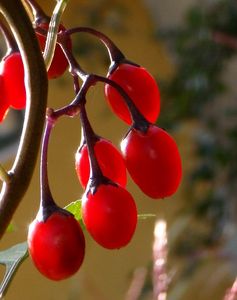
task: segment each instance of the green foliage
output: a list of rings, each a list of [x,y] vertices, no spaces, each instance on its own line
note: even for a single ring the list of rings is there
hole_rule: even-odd
[[[188,11],[183,25],[174,29],[170,29],[158,33],[158,37],[163,39],[172,50],[176,67],[176,72],[170,81],[162,83],[161,87],[163,96],[163,113],[158,123],[166,128],[177,126],[185,120],[196,119],[200,125],[200,129],[192,133],[195,145],[197,162],[191,173],[186,178],[188,191],[185,200],[185,209],[180,212],[177,218],[181,222],[189,217],[188,221],[176,235],[170,249],[170,256],[186,258],[186,264],[181,272],[180,279],[176,284],[182,284],[182,276],[190,275],[197,271],[204,252],[215,247],[214,255],[218,255],[218,249],[224,246],[223,241],[228,245],[230,237],[226,237],[224,231],[225,225],[232,226],[234,222],[233,207],[237,207],[234,201],[237,183],[237,111],[235,102],[225,96],[236,98],[228,89],[228,85],[224,81],[227,63],[236,53],[236,48],[227,43],[225,39],[237,39],[237,2],[233,0],[220,0],[204,5],[194,6]],[[215,40],[215,35],[220,33],[222,38]]]
[[[231,0],[220,1],[203,9],[199,6],[191,8],[186,17],[184,26],[175,29],[171,29],[158,33],[158,37],[160,37],[168,42],[176,59],[176,67],[177,72],[170,82],[164,82],[162,85],[162,90],[165,99],[163,111],[172,112],[172,114],[167,117],[164,112],[162,121],[166,125],[172,124],[184,118],[200,117],[203,111],[203,107],[207,102],[215,100],[215,98],[225,91],[226,88],[223,82],[222,73],[225,66],[225,62],[235,54],[234,50],[229,48],[225,44],[217,43],[214,38],[214,34],[218,31],[229,35],[237,35],[237,26],[234,18],[237,14],[237,3]]]

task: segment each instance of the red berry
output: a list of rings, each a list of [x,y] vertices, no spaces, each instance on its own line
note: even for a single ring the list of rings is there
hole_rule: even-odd
[[[109,184],[101,184],[93,195],[90,191],[84,193],[82,200],[82,214],[83,220],[87,229],[95,241],[102,246],[109,249],[121,248],[129,243],[134,233],[137,222],[137,211],[135,202],[129,192],[120,186],[117,186]]]
[[[101,138],[96,143],[94,147],[95,155],[97,159],[102,172],[104,176],[117,183],[122,186],[126,186],[127,179],[126,168],[123,158],[121,154],[113,144],[109,141],[105,139]],[[85,188],[88,182],[90,175],[90,166],[88,153],[88,149],[86,145],[81,146],[76,153],[76,171],[79,179],[83,187]]]
[[[68,67],[68,62],[59,44],[57,44],[55,50],[54,56],[50,67],[48,71],[48,77],[49,79],[53,79],[61,76],[65,72]],[[44,51],[45,46],[46,42],[46,36],[41,35],[36,33],[42,51]],[[49,23],[41,23],[38,27],[42,29],[47,30],[48,30]],[[72,44],[70,39],[68,39],[67,47],[70,49],[72,48]],[[65,30],[65,26],[61,25],[59,27],[59,32]]]
[[[109,78],[119,84],[131,98],[137,108],[140,112],[149,122],[153,123],[156,121],[160,111],[160,94],[156,82],[152,76],[145,69],[141,67],[128,64],[120,64],[109,76]],[[109,104],[115,114],[128,124],[131,124],[132,122],[130,114],[126,104],[124,100],[116,90],[116,89],[106,83],[105,88],[105,94]]]
[[[2,122],[7,114],[9,108],[9,104],[6,98],[4,92],[5,94],[3,83],[3,77],[4,76],[0,75],[0,123]]]
[[[122,151],[126,165],[131,176],[134,181],[144,193],[153,198],[162,198],[173,195],[180,184],[182,172],[181,160],[177,146],[173,138],[164,130],[154,125],[150,125],[147,132],[145,134],[132,128],[121,144]]]
[[[44,222],[36,219],[29,225],[28,239],[29,253],[36,267],[43,275],[52,280],[60,280],[65,279],[77,272],[83,262],[85,250],[85,241],[83,233],[79,224],[73,216],[66,215],[60,212],[55,212]]]
[[[18,109],[24,109],[26,105],[26,94],[24,78],[24,69],[23,62],[21,57],[20,52],[13,52],[2,59],[1,66],[1,75],[3,76],[3,80],[4,90],[5,96],[11,107]]]

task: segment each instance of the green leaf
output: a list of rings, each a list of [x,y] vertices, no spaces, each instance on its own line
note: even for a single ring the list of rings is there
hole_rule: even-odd
[[[13,223],[10,223],[7,228],[7,232],[10,233],[14,231],[15,227]]]
[[[72,202],[65,207],[65,209],[73,214],[76,220],[81,221],[82,217],[81,212],[81,200],[77,200],[73,202]]]
[[[154,214],[149,213],[151,214],[138,214],[138,220],[144,220],[152,218],[155,218],[157,216]]]
[[[6,271],[3,279],[0,286],[0,297],[1,299],[6,292],[6,291],[9,286],[10,283],[14,276],[16,271],[20,265],[28,255],[28,247],[27,242],[23,242],[0,252],[0,264],[4,265],[6,267]]]

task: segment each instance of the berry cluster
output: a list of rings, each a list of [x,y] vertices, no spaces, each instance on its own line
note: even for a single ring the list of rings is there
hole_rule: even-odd
[[[0,62],[0,87],[1,95],[0,118],[0,122],[2,122],[6,116],[9,108],[20,110],[26,108],[26,97],[24,69],[22,58],[16,43],[7,27],[1,22],[0,28],[5,38],[7,46],[7,52]],[[44,51],[46,40],[46,36],[50,20],[50,19],[37,4],[28,2],[34,6],[35,20],[33,25],[34,25],[36,36],[38,40],[40,48]],[[68,67],[68,62],[61,47],[57,43],[55,50],[53,59],[50,67],[48,71],[48,79],[54,79],[62,76]],[[71,39],[67,39],[67,44],[68,50],[72,48]],[[59,25],[59,32],[65,30],[64,25]],[[36,6],[38,10],[35,10]]]
[[[127,170],[133,180],[145,194],[154,199],[165,198],[175,193],[181,181],[181,159],[174,139],[164,130],[155,125],[160,111],[160,96],[158,87],[153,77],[142,67],[126,59],[123,54],[107,36],[91,28],[83,27],[67,29],[61,24],[57,36],[57,44],[52,63],[48,71],[48,79],[60,77],[68,67],[73,79],[75,97],[71,103],[66,106],[56,110],[48,109],[41,154],[41,196],[39,212],[29,228],[28,238],[29,252],[36,267],[45,276],[53,280],[64,279],[74,274],[81,266],[85,252],[85,241],[83,233],[79,224],[72,214],[57,205],[53,199],[49,185],[47,171],[47,152],[50,134],[57,120],[62,116],[74,117],[79,116],[82,128],[81,142],[75,157],[75,169],[84,191],[81,202],[81,209],[82,219],[86,229],[97,243],[108,249],[117,249],[123,247],[129,243],[133,236],[137,225],[137,211],[136,204],[132,196],[126,189],[127,175]],[[100,82],[104,84],[105,97],[113,112],[122,120],[130,126],[121,143],[121,152],[108,140],[95,133],[88,119],[86,108],[87,92],[93,86]],[[111,64],[106,77],[85,72],[74,57],[72,43],[70,35],[82,32],[94,35],[104,43],[109,53]],[[7,107],[21,108],[25,107],[24,72],[21,57],[18,51],[11,51],[3,61],[4,66],[1,77],[0,85],[4,86],[3,90],[13,94],[12,98],[3,93]],[[27,0],[34,16],[34,26],[36,35],[43,52],[49,25],[49,19],[35,1]],[[10,91],[10,81],[15,80],[16,91]],[[16,63],[22,66],[16,69]]]

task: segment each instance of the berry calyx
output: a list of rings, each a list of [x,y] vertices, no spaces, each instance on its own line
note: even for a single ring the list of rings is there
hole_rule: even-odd
[[[21,55],[19,51],[14,51],[9,54],[2,59],[1,65],[1,69],[0,71],[3,78],[3,83],[4,93],[6,100],[12,108],[17,109],[24,109],[26,105],[26,94],[24,78],[24,67]]]
[[[126,186],[127,179],[126,168],[123,158],[121,154],[115,146],[109,141],[103,138],[98,138],[94,145],[95,155],[101,170],[104,176],[105,176],[116,183],[120,184],[122,187]],[[76,158],[75,165],[77,174],[83,188],[86,188],[90,175],[90,165],[88,152],[88,148],[86,144],[82,144],[84,145],[80,146],[76,154]]]
[[[47,74],[49,79],[53,79],[62,76],[68,67],[68,62],[66,58],[60,45],[58,44],[57,43],[55,50],[53,59]],[[38,23],[36,29],[36,35],[40,45],[42,51],[44,51],[45,46],[46,42],[46,36],[37,33],[37,28],[42,29],[48,31],[49,25],[49,23],[41,22],[43,23]],[[67,40],[67,48],[71,50],[72,49],[72,45],[71,40],[69,37]],[[58,32],[66,30],[64,26],[60,23]]]
[[[129,132],[123,140],[121,144],[121,148],[125,163],[130,174],[135,183],[136,183],[145,194],[152,198],[162,198],[170,196],[175,193],[180,183],[182,175],[182,168],[180,155],[176,144],[173,138],[164,130],[154,125],[150,125],[146,132],[142,132],[133,128]]]
[[[100,184],[94,194],[89,190],[84,193],[82,200],[82,215],[83,221],[88,231],[96,242],[107,249],[117,249],[126,246],[132,238],[137,224],[137,211],[135,202],[129,192],[120,186],[111,184]]]
[[[120,63],[117,67],[112,73],[108,75],[108,78],[114,81],[122,87],[132,100],[137,108],[147,121],[153,123],[157,120],[160,110],[160,95],[158,87],[153,77],[147,72],[145,68],[135,65],[127,63]],[[132,124],[132,121],[130,113],[124,100],[120,94],[111,85],[107,84],[105,86],[105,92],[106,98],[111,108],[116,115],[129,125]]]
[[[43,275],[52,280],[60,280],[68,278],[77,272],[83,262],[85,251],[85,242],[84,235],[80,226],[73,216],[56,210],[45,221],[37,218],[29,225],[28,240],[29,253],[36,267]]]

